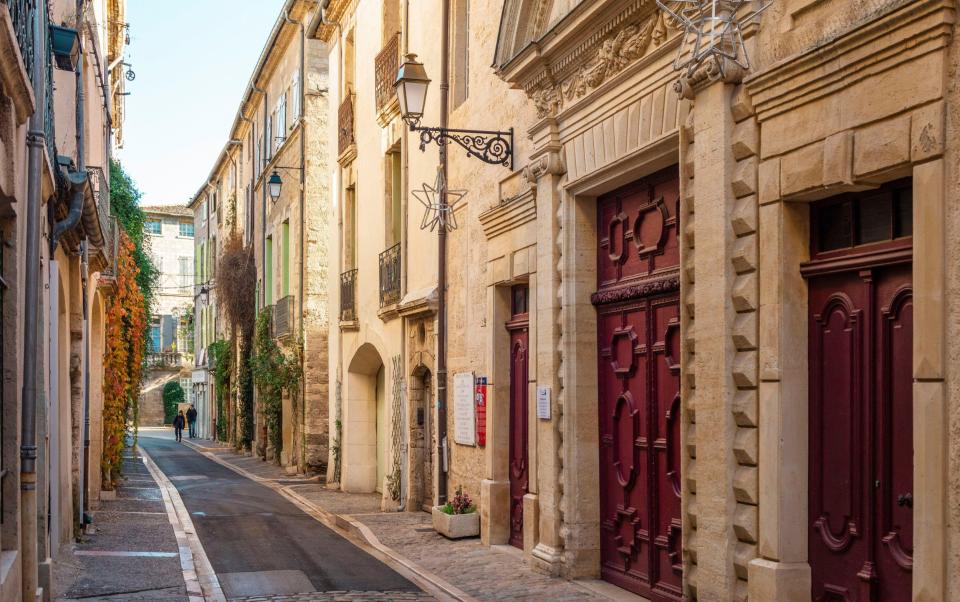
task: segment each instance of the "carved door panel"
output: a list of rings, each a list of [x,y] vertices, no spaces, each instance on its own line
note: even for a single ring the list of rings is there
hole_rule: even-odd
[[[601,572],[605,580],[653,600],[675,600],[681,597],[682,560],[680,506],[680,392],[677,212],[678,190],[675,167],[598,199],[598,291],[592,298],[598,309],[598,360],[600,460]]]
[[[909,600],[911,596],[913,443],[912,436],[912,294],[909,265],[889,268],[868,269],[810,279],[810,459],[809,476],[810,556],[815,600],[883,601]]]
[[[507,325],[510,335],[510,428],[509,451],[510,505],[510,532],[509,543],[523,550],[523,500],[529,489],[528,440],[529,411],[528,394],[529,383],[528,370],[528,316],[526,304],[527,286],[518,286],[513,288],[513,318]]]
[[[809,281],[809,552],[814,600],[864,602],[911,600],[913,515],[912,362],[913,333],[911,268],[911,202],[909,181],[892,184],[866,194],[844,196],[814,205],[811,220],[813,260],[802,268]]]
[[[528,490],[528,378],[527,374],[528,364],[527,340],[528,334],[526,329],[511,331],[510,415],[509,471],[510,483],[510,544],[523,550],[523,499]]]

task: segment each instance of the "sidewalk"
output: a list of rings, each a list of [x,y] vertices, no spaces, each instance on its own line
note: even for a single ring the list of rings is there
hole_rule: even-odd
[[[555,578],[536,572],[525,563],[521,551],[509,546],[483,546],[478,539],[449,540],[433,531],[431,516],[424,512],[380,512],[380,494],[356,494],[327,489],[318,478],[291,477],[279,466],[248,456],[237,454],[229,447],[212,441],[184,439],[188,444],[217,462],[277,490],[302,506],[308,507],[314,517],[351,538],[372,547],[394,561],[402,564],[450,598],[468,600],[548,600],[555,602],[574,600],[644,600],[608,584],[596,581],[581,582]]]
[[[198,586],[188,588],[183,570],[180,545],[166,508],[161,489],[144,463],[141,453],[128,447],[123,455],[123,479],[117,490],[115,500],[103,501],[92,511],[94,532],[82,536],[81,542],[64,547],[55,564],[55,599],[62,600],[156,600],[187,601],[200,594]]]

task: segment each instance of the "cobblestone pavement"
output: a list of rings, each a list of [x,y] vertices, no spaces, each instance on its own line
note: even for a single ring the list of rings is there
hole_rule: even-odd
[[[250,472],[260,478],[286,484],[290,490],[326,512],[345,516],[360,522],[372,531],[381,543],[415,564],[478,600],[548,600],[552,602],[605,599],[602,595],[578,583],[545,575],[532,570],[519,550],[506,546],[483,546],[478,539],[449,540],[433,531],[431,516],[424,512],[380,512],[380,494],[353,494],[329,489],[315,480],[298,482],[272,463],[237,454],[219,445],[195,440],[191,442],[215,454],[221,461]],[[409,599],[390,597],[390,593],[350,592],[330,597],[326,594],[308,594],[315,597],[277,597],[269,600],[354,600]]]
[[[267,597],[251,597],[230,599],[234,602],[350,602],[370,601],[414,602],[434,600],[434,598],[424,593],[389,591],[380,592],[372,591],[331,591]]]

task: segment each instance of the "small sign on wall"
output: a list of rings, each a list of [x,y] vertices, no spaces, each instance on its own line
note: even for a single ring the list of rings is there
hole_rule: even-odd
[[[487,389],[487,377],[477,377],[475,385],[476,415],[477,445],[482,447],[486,445],[486,423]]]
[[[542,386],[538,386],[536,397],[537,418],[547,420],[551,419],[551,391],[550,387]]]
[[[454,399],[454,443],[472,446],[476,445],[476,425],[474,393],[474,376],[472,372],[455,374],[453,379]]]

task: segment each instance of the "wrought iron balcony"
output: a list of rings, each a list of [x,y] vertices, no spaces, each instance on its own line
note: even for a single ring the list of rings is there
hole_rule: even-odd
[[[351,321],[356,320],[356,308],[355,304],[356,296],[356,290],[357,268],[341,273],[340,282],[340,321]]]
[[[400,244],[397,243],[386,250],[379,255],[379,264],[380,286],[379,292],[381,308],[396,303],[400,300],[401,278],[401,261]]]
[[[390,38],[375,59],[375,88],[376,108],[378,113],[384,110],[396,96],[394,82],[396,78],[400,60],[399,45],[400,36],[399,32]]]
[[[348,94],[344,101],[341,104],[338,111],[338,152],[341,156],[346,151],[355,143],[354,128],[354,99],[352,94]]]
[[[273,334],[275,338],[282,339],[288,338],[294,336],[295,322],[295,297],[292,295],[288,295],[278,300],[274,308],[273,317]]]
[[[2,0],[9,12],[25,70],[32,82],[33,76],[32,67],[36,44],[31,6],[34,3],[30,0]]]

